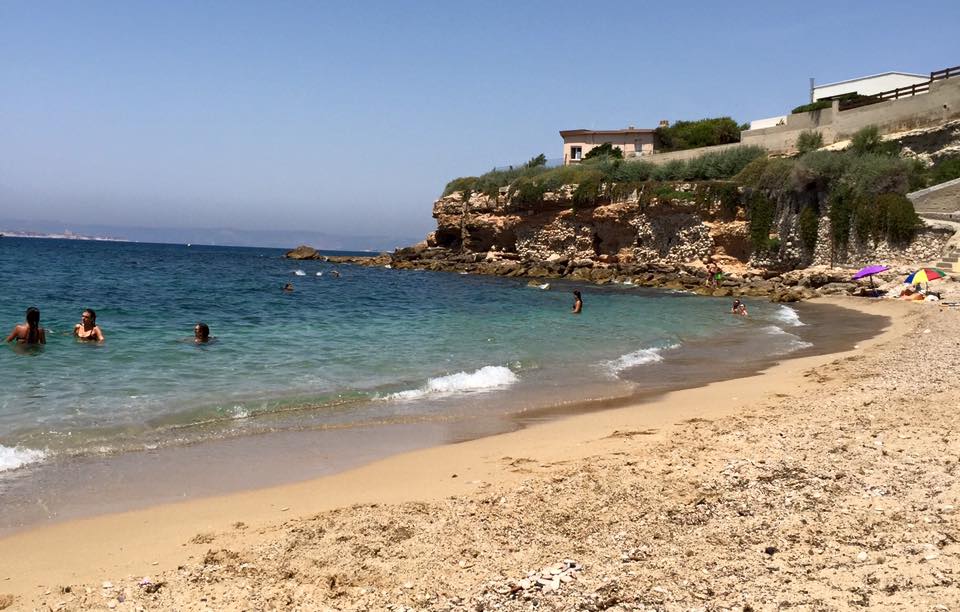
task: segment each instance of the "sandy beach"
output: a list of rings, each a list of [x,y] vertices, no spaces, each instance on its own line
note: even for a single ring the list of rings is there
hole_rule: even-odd
[[[960,360],[960,311],[926,304],[837,298],[831,303],[892,318],[885,332],[847,352],[785,361],[758,375],[671,393],[647,404],[570,417],[502,435],[412,452],[318,480],[56,524],[0,539],[0,608],[23,610],[272,610],[466,610],[807,609],[957,609],[958,467],[956,363]]]

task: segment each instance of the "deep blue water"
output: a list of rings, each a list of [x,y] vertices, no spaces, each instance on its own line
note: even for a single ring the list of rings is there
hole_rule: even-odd
[[[548,290],[530,287],[522,280],[284,260],[280,249],[267,249],[5,238],[0,239],[0,320],[4,334],[23,320],[26,307],[37,306],[49,340],[41,351],[24,351],[9,345],[0,350],[0,370],[6,391],[0,397],[0,471],[62,453],[79,454],[145,448],[289,427],[348,426],[358,422],[415,420],[511,409],[627,392],[629,371],[682,354],[684,347],[714,337],[764,337],[763,350],[782,355],[801,344],[790,331],[798,322],[792,309],[753,301],[749,320],[729,315],[729,300],[619,286],[595,287],[553,282]],[[84,308],[94,308],[107,340],[101,345],[78,342],[70,335]],[[191,341],[193,325],[200,320],[209,324],[216,341],[200,347]],[[584,314],[570,315],[572,287],[584,290]],[[280,290],[287,281],[296,285],[292,294]]]

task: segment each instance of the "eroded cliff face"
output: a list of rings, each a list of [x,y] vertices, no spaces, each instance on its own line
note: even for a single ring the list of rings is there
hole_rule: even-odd
[[[464,199],[464,193],[456,192],[436,201],[433,212],[438,224],[437,231],[428,238],[428,245],[464,252],[483,253],[490,251],[513,254],[526,261],[548,261],[557,259],[657,263],[674,263],[717,258],[721,261],[747,263],[751,252],[746,219],[723,208],[721,200],[702,184],[688,183],[668,186],[652,184],[594,206],[575,208],[572,186],[545,195],[542,201],[529,205],[517,202],[504,190],[495,197],[475,193]]]
[[[832,247],[827,194],[807,193],[777,201],[768,237],[774,248],[758,250],[751,243],[750,224],[738,191],[730,183],[716,182],[684,183],[647,183],[626,194],[608,195],[596,205],[575,207],[574,186],[568,186],[531,204],[520,203],[504,188],[496,197],[480,194],[453,193],[435,201],[433,214],[439,227],[429,236],[425,245],[467,255],[494,253],[500,258],[533,262],[593,262],[623,264],[700,265],[712,260],[727,270],[766,270],[785,271],[816,265],[860,266],[881,261],[893,265],[918,263],[938,259],[953,231],[928,227],[920,230],[911,244],[899,245],[854,236],[842,251]],[[800,212],[808,199],[822,211],[818,222],[816,243],[811,246],[801,240]],[[607,193],[617,191],[615,187],[607,186]]]

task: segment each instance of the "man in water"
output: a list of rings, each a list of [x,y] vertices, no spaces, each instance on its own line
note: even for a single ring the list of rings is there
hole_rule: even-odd
[[[194,330],[195,336],[195,343],[200,344],[209,343],[211,339],[209,326],[205,323],[199,321],[195,326]]]
[[[293,292],[294,290],[293,284],[288,282],[284,285],[283,290],[285,292]]]
[[[745,304],[740,300],[735,298],[730,313],[743,316],[749,316]]]

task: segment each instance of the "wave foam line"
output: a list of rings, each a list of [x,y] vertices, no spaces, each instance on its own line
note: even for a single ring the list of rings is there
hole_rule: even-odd
[[[787,306],[781,305],[779,309],[773,314],[773,318],[780,322],[790,326],[805,326],[806,324],[801,321],[798,314],[794,309]]]
[[[485,366],[471,373],[462,372],[429,379],[425,385],[418,389],[402,391],[388,395],[386,399],[412,400],[430,396],[447,396],[461,393],[480,392],[488,391],[509,386],[518,381],[519,377],[511,370],[504,366]]]
[[[662,353],[663,351],[677,348],[680,346],[675,344],[665,348],[659,347],[641,349],[625,354],[614,360],[608,361],[603,364],[606,369],[615,375],[624,370],[636,366],[660,362],[664,359]]]
[[[14,470],[29,464],[41,461],[48,455],[42,451],[17,447],[11,448],[0,445],[0,472]]]

